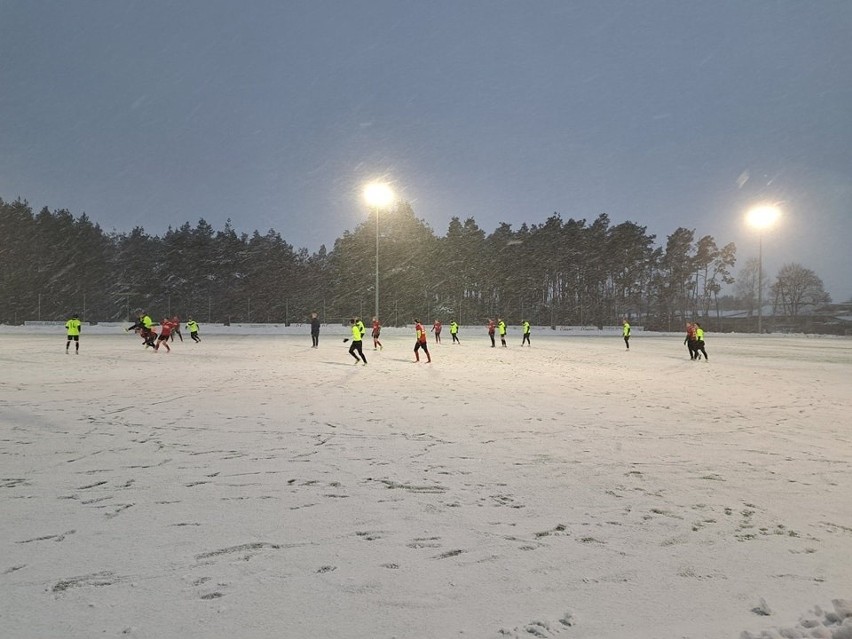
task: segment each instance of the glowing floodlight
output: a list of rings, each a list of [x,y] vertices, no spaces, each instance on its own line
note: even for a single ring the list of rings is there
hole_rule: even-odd
[[[394,194],[392,190],[387,184],[376,182],[365,186],[363,193],[366,203],[372,208],[382,209],[387,207],[394,201]]]
[[[780,209],[774,205],[762,205],[754,208],[749,211],[746,216],[746,220],[749,225],[758,230],[764,230],[773,226],[777,221],[781,214]]]

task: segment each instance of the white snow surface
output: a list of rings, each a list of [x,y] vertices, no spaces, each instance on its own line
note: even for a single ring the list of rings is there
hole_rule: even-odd
[[[509,348],[490,348],[484,327],[462,327],[460,345],[430,341],[433,363],[414,364],[412,329],[385,330],[381,352],[365,341],[368,366],[355,366],[341,338],[349,329],[323,327],[319,349],[311,349],[308,328],[201,326],[202,343],[173,342],[171,354],[147,351],[118,325],[84,326],[79,355],[65,355],[62,326],[0,327],[0,633],[7,639],[115,637],[164,638],[611,638],[852,637],[852,339],[707,334],[708,362],[690,362],[680,336],[635,332],[628,352],[617,332],[533,330],[531,348],[520,348],[520,330],[509,330]]]

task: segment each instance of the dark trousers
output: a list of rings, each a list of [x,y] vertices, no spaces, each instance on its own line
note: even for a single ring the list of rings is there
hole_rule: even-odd
[[[456,333],[453,333],[451,334],[452,338],[452,342],[455,343],[460,343],[460,341],[458,338]]]
[[[200,338],[197,331],[193,332],[190,332],[190,336],[193,341],[196,342],[200,342]]]
[[[627,349],[629,349],[629,336],[624,336],[623,338]]]
[[[317,347],[318,345],[319,339],[319,335],[318,331],[317,333],[312,332],[311,334],[312,342],[312,346]]]
[[[531,346],[530,339],[530,334],[528,333],[523,334],[522,345],[523,346],[525,342],[527,344]]]
[[[415,344],[414,351],[417,361],[419,361],[419,350],[423,350],[427,357],[428,361],[431,361],[431,357],[428,351],[428,347],[426,342],[417,341]]]
[[[495,347],[495,337],[494,333],[489,333],[489,335],[491,342],[491,346],[494,347]]]
[[[353,340],[349,349],[349,352],[357,362],[360,355],[360,359],[365,363],[367,363],[366,357],[364,356],[362,348],[362,340],[356,340],[358,341]],[[357,351],[357,355],[355,354]]]

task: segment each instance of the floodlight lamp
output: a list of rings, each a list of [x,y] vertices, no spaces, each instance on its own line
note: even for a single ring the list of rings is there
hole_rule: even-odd
[[[364,198],[367,204],[372,208],[385,208],[393,202],[394,198],[394,194],[390,187],[384,183],[374,182],[365,186],[363,193]]]
[[[751,209],[746,216],[747,223],[755,229],[762,230],[769,228],[775,224],[781,214],[780,209],[774,205],[762,205]]]

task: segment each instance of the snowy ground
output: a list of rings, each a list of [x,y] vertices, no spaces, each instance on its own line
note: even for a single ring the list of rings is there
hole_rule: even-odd
[[[324,329],[319,350],[310,349],[306,328],[292,327],[283,335],[202,326],[203,343],[177,343],[172,354],[145,352],[136,337],[110,326],[85,327],[79,356],[65,354],[62,327],[0,328],[0,635],[13,639],[112,637],[165,638],[362,638],[533,637],[653,639],[781,636],[852,637],[852,383],[852,339],[708,335],[709,362],[690,362],[680,336],[635,335],[628,353],[618,335],[533,333],[533,349],[522,348],[515,328],[508,349],[490,349],[483,329],[465,328],[461,346],[431,344],[433,364],[413,364],[411,331],[388,332],[383,351],[366,350],[369,366],[354,366],[341,341],[345,328]]]

